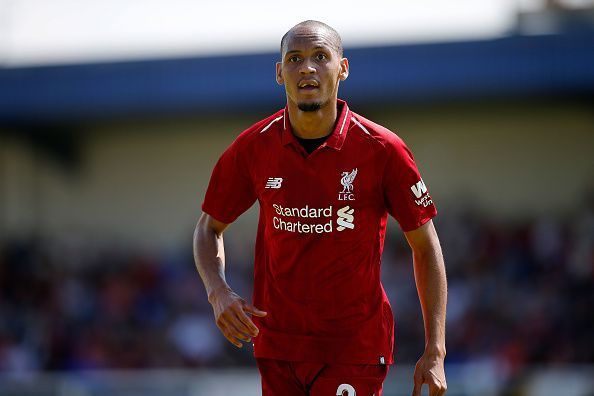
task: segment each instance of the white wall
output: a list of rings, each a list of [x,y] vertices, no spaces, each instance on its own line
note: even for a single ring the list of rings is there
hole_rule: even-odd
[[[37,229],[43,236],[72,232],[117,240],[135,245],[161,247],[189,244],[211,170],[218,156],[239,132],[256,120],[260,116],[245,116],[240,118],[211,117],[170,120],[97,123],[83,128],[83,164],[76,172],[66,172],[52,160],[35,155],[19,140],[0,135],[0,235],[28,234]],[[443,107],[393,108],[361,113],[396,130],[413,150],[425,180],[439,208],[479,207],[488,217],[510,219],[538,214],[556,215],[575,211],[586,189],[594,184],[594,114],[583,104],[546,104],[452,105]],[[236,235],[254,236],[256,206],[233,225]]]
[[[437,108],[385,111],[375,118],[387,125],[394,125],[397,132],[405,138],[419,162],[424,179],[438,204],[442,202],[452,205],[469,205],[484,209],[491,217],[530,216],[536,214],[561,214],[573,211],[580,204],[587,190],[594,188],[594,113],[587,104],[557,103],[533,104],[512,102],[508,104],[480,104],[446,105]]]

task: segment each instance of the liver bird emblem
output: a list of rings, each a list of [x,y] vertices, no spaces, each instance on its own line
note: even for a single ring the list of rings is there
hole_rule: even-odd
[[[349,193],[353,191],[353,183],[358,171],[357,167],[350,172],[342,172],[341,183],[343,187],[342,193]]]

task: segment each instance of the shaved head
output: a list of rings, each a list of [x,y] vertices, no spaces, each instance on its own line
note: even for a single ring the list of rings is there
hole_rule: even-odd
[[[280,46],[281,58],[286,50],[286,46],[289,39],[295,36],[300,36],[309,35],[313,32],[319,33],[323,33],[327,38],[340,57],[342,57],[343,53],[342,41],[340,35],[336,30],[325,23],[313,20],[306,20],[294,26],[284,34],[281,40],[281,48]]]

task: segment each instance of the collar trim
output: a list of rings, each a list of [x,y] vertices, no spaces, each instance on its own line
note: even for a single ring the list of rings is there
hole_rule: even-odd
[[[349,116],[351,112],[346,102],[338,98],[337,102],[337,106],[340,111],[334,129],[326,141],[322,145],[333,149],[340,150],[345,140],[348,133],[348,126],[353,118]],[[294,135],[291,128],[290,122],[285,121],[289,118],[288,107],[285,107],[282,118],[283,118],[282,145],[294,144],[300,146],[301,146]]]

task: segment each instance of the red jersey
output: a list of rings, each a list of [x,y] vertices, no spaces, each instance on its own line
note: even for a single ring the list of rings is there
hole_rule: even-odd
[[[253,339],[255,357],[295,361],[311,361],[348,364],[389,364],[393,363],[394,323],[392,311],[380,280],[380,267],[388,213],[394,217],[404,231],[414,230],[436,215],[435,207],[408,148],[396,134],[352,112],[344,101],[338,100],[339,115],[333,131],[326,141],[309,155],[293,135],[286,108],[259,122],[240,134],[220,158],[213,171],[201,210],[222,222],[231,223],[257,200],[261,206],[256,243],[253,304],[269,314],[265,317],[252,319],[261,332]]]

